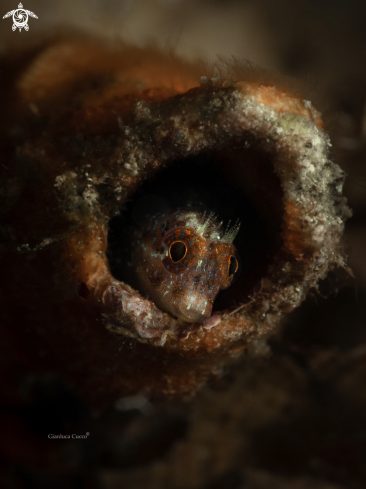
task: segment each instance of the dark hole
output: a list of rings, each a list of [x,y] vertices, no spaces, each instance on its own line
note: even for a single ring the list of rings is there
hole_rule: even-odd
[[[127,201],[123,213],[110,221],[107,254],[112,274],[118,280],[125,282],[138,290],[139,283],[135,275],[135,269],[131,264],[131,256],[130,237],[136,227],[143,226],[140,210],[138,222],[134,216],[139,202],[146,200],[146,208],[149,213],[152,195],[161,206],[161,201],[165,202],[168,210],[190,205],[190,209],[196,205],[204,206],[214,213],[218,221],[223,221],[224,228],[230,220],[234,222],[238,219],[241,223],[240,230],[234,241],[238,256],[234,257],[230,265],[230,273],[234,273],[239,263],[242,274],[235,273],[235,278],[230,287],[220,292],[214,303],[213,311],[230,310],[247,301],[255,288],[259,286],[274,254],[281,247],[281,226],[283,211],[281,186],[273,169],[271,149],[263,143],[244,140],[233,142],[218,151],[203,151],[199,154],[171,162],[169,166],[151,175]],[[184,255],[186,248],[184,244],[177,242],[171,249],[171,256],[174,262],[179,261]],[[157,243],[157,249],[162,245]]]
[[[173,262],[178,262],[185,256],[187,248],[185,244],[182,242],[176,242],[171,245],[170,250],[170,255]]]
[[[79,282],[76,288],[78,295],[85,299],[89,299],[90,295],[90,292],[86,284],[82,282]]]
[[[238,263],[235,257],[233,256],[231,256],[230,259],[229,272],[229,276],[233,275],[236,271],[238,267]]]

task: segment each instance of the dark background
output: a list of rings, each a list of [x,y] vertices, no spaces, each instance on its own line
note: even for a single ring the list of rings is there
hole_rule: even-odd
[[[255,359],[246,356],[220,381],[205,388],[192,400],[149,402],[143,392],[132,398],[124,398],[104,412],[90,412],[69,390],[50,375],[31,387],[32,406],[17,413],[30,431],[41,440],[40,445],[8,446],[12,462],[2,464],[0,486],[14,488],[80,488],[252,489],[277,488],[311,489],[366,488],[366,112],[366,3],[358,1],[182,0],[26,1],[22,4],[38,16],[38,20],[30,18],[28,32],[11,31],[12,19],[3,19],[0,24],[0,50],[5,50],[8,42],[26,43],[41,32],[48,32],[56,26],[65,25],[141,45],[153,42],[165,49],[173,47],[178,54],[189,59],[200,57],[214,59],[217,54],[249,59],[265,67],[306,80],[322,102],[333,144],[333,159],[349,173],[344,191],[354,212],[346,227],[349,261],[356,279],[348,281],[342,273],[329,278],[322,286],[322,296],[314,292],[302,306],[289,316],[282,328],[269,342],[271,348]],[[59,443],[46,437],[50,433],[91,433],[86,440],[71,440],[59,444],[60,465],[47,458],[47,444]],[[17,0],[1,0],[1,16],[16,8]]]

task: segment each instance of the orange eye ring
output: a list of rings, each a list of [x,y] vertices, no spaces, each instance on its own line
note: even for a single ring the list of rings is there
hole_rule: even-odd
[[[178,263],[182,261],[186,256],[188,251],[187,245],[182,241],[177,240],[172,243],[171,244],[169,248],[169,256],[173,263]]]
[[[228,267],[229,277],[233,276],[238,270],[239,266],[239,263],[237,259],[234,255],[231,255],[229,258],[229,262],[228,260],[229,265]]]

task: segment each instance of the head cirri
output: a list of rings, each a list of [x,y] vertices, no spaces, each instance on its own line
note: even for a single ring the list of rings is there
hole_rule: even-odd
[[[213,213],[209,214],[205,211],[196,211],[188,209],[178,209],[173,212],[155,214],[146,226],[135,234],[133,246],[133,265],[136,270],[140,291],[160,308],[181,320],[189,322],[200,322],[211,315],[213,303],[219,291],[228,288],[239,273],[239,258],[233,241],[239,230],[240,222],[236,223],[233,227],[227,226],[226,231],[222,231],[222,223],[218,222]]]

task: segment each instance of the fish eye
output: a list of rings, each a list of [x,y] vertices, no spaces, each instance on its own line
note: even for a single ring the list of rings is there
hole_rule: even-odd
[[[239,264],[237,259],[232,255],[231,254],[229,261],[229,277],[235,274],[237,271],[239,267]]]
[[[170,246],[169,251],[169,255],[171,259],[174,263],[177,263],[181,261],[186,256],[187,252],[187,247],[184,242],[180,241],[174,241]]]

